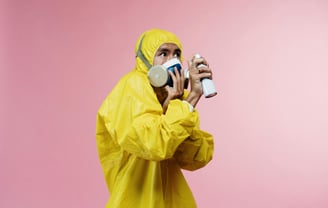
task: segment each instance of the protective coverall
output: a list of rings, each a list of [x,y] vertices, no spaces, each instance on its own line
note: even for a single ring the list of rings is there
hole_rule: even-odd
[[[188,105],[179,99],[171,100],[165,114],[148,79],[147,74],[148,68],[137,56],[135,68],[121,79],[104,101],[97,114],[96,137],[98,151],[100,160],[110,195],[106,208],[192,208],[197,206],[191,191],[180,169],[195,170],[204,166],[212,159],[213,149],[213,136],[199,128],[199,116],[196,110],[191,112]],[[181,49],[181,43],[175,35],[167,31],[156,29],[143,32],[136,45],[136,52],[143,36],[142,50],[149,63],[153,63],[155,53],[160,46],[165,43],[174,43]]]

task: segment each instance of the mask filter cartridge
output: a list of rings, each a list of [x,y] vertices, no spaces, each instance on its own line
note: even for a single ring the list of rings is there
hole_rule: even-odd
[[[157,87],[162,87],[166,85],[173,87],[173,82],[169,73],[167,72],[170,71],[174,73],[175,73],[174,69],[177,68],[178,72],[180,73],[182,66],[181,67],[181,63],[178,58],[173,58],[166,62],[162,65],[156,65],[151,67],[148,72],[148,77],[150,82],[152,86]]]

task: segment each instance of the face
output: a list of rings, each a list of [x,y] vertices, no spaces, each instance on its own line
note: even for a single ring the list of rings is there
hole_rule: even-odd
[[[181,51],[178,47],[178,46],[172,43],[164,43],[166,44],[162,44],[156,52],[154,57],[154,61],[153,65],[161,65],[165,63],[167,61],[173,58],[178,58],[181,62],[180,57],[181,59]]]

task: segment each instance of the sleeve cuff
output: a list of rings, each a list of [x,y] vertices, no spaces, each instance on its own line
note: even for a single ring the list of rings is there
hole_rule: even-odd
[[[184,100],[182,102],[187,104],[189,107],[190,112],[193,112],[194,111],[194,107],[188,102]]]

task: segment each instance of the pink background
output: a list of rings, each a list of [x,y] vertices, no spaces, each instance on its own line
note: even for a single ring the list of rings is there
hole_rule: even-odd
[[[171,30],[179,36],[183,43],[186,58],[197,52],[207,57],[214,72],[214,79],[220,94],[212,99],[202,99],[197,107],[201,115],[202,127],[215,135],[215,157],[208,166],[198,171],[185,173],[200,208],[324,208],[328,207],[328,50],[328,2],[324,0],[274,0],[270,1],[250,0],[210,0],[194,1],[186,0],[160,1],[140,0],[136,1],[64,0],[53,1],[37,0],[3,0],[0,6],[0,68],[0,114],[0,169],[0,208],[89,208],[104,207],[108,194],[99,163],[95,142],[95,120],[98,107],[119,78],[134,67],[134,43],[144,30],[155,27]]]

